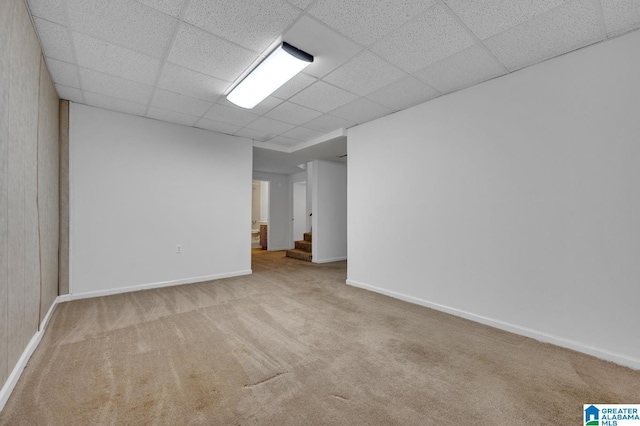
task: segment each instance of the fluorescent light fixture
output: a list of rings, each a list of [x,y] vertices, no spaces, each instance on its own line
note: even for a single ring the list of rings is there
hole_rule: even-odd
[[[289,80],[307,66],[313,62],[313,56],[296,48],[285,42],[283,42],[273,51],[254,69],[227,95],[227,99],[234,104],[243,108],[250,109],[254,107]]]

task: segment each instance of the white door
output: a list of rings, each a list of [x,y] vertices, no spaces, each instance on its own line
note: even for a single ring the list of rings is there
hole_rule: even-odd
[[[306,182],[302,181],[303,182],[294,182],[293,187],[293,237],[294,241],[303,240],[303,233],[306,232]]]

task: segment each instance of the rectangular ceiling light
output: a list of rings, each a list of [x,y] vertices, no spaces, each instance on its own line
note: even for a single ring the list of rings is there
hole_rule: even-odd
[[[234,104],[243,108],[250,109],[254,107],[289,80],[307,66],[313,62],[313,56],[284,42],[273,51],[254,69],[227,95],[227,99]]]

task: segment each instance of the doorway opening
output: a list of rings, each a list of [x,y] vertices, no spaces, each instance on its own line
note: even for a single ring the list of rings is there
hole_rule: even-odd
[[[253,249],[260,248],[267,251],[268,238],[267,237],[268,232],[269,210],[269,181],[253,181],[252,183],[252,204],[251,227],[251,248]]]

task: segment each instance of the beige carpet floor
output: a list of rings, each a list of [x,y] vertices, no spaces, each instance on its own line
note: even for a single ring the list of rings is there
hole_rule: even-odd
[[[70,302],[59,305],[42,340],[0,416],[1,425],[100,425],[104,424],[213,425],[491,425],[582,425],[582,403],[640,403],[640,373],[601,360],[345,285],[346,262],[318,265],[287,258],[283,252],[257,252],[253,259],[254,275]]]

